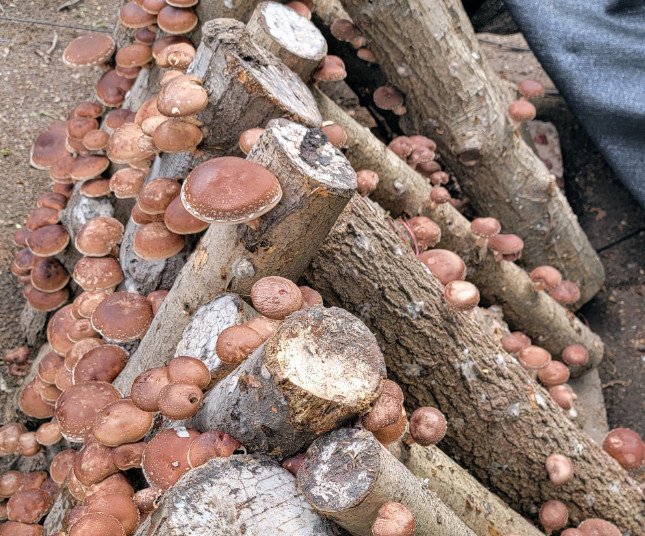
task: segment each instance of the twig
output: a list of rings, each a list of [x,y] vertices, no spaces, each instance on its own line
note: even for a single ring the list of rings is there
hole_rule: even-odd
[[[58,40],[58,35],[56,31],[54,31],[54,34],[51,45],[46,51],[46,54],[49,55],[55,50]]]
[[[57,9],[58,11],[62,11],[66,9],[69,9],[84,0],[70,0],[60,5]]]
[[[630,380],[625,380],[615,379],[617,380],[612,380],[606,383],[601,385],[601,388],[604,389],[619,385],[627,387],[627,386],[631,385],[632,381]]]

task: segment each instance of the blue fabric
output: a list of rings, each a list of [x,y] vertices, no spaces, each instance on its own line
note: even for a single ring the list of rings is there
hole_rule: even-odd
[[[645,0],[505,0],[508,9],[538,59],[618,177],[632,193],[641,205],[645,206]]]

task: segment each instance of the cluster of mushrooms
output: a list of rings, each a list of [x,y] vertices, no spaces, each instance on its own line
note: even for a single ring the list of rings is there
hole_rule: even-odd
[[[132,248],[138,258],[152,262],[173,257],[186,247],[185,235],[201,233],[212,223],[255,225],[258,218],[275,207],[283,195],[277,178],[261,166],[230,155],[198,164],[185,178],[159,177],[145,182],[154,158],[161,153],[198,152],[203,134],[199,115],[209,102],[201,79],[186,73],[197,52],[186,35],[196,28],[195,0],[138,0],[125,3],[120,12],[121,25],[132,30],[134,41],[117,51],[113,38],[99,34],[82,35],[67,46],[62,60],[71,67],[101,66],[106,70],[96,85],[96,102],[80,102],[65,121],[56,121],[36,139],[29,161],[33,167],[50,172],[52,190],[42,195],[14,240],[19,249],[10,268],[24,287],[24,295],[33,310],[52,313],[46,328],[50,349],[33,369],[29,347],[23,346],[8,351],[4,357],[12,376],[30,376],[19,394],[19,409],[32,420],[27,425],[15,421],[0,427],[0,455],[36,456],[46,448],[57,449],[47,471],[8,471],[0,476],[0,513],[0,536],[36,536],[44,533],[41,523],[59,490],[65,487],[78,504],[67,513],[66,530],[54,536],[130,535],[159,504],[161,498],[185,473],[215,457],[226,457],[245,449],[236,439],[217,429],[201,433],[185,425],[204,405],[204,393],[214,384],[209,368],[192,356],[176,356],[166,366],[148,369],[136,377],[126,398],[112,384],[128,362],[128,344],[144,337],[168,290],[155,290],[146,296],[118,290],[125,277],[118,258],[125,227],[115,216],[98,216],[86,222],[74,235],[73,245],[61,218],[76,184],[81,197],[136,199],[129,218],[137,225]],[[256,281],[249,298],[259,316],[224,330],[217,339],[216,355],[231,371],[273,335],[286,317],[304,308],[324,305],[319,292],[273,275]],[[479,290],[466,280],[466,265],[456,252],[435,248],[442,236],[439,226],[428,217],[419,216],[394,222],[397,232],[429,272],[442,284],[447,308],[468,312],[479,304]],[[442,441],[449,423],[436,408],[419,408],[407,417],[401,387],[386,379],[380,397],[358,423],[386,446],[400,441],[428,446]],[[559,362],[520,331],[505,335],[499,343],[548,389],[555,402],[575,417],[573,390],[567,385],[570,367],[584,366],[590,358],[586,348],[573,344],[563,351]],[[421,135],[394,137],[387,147],[433,185],[428,203],[433,208],[445,203],[464,206],[447,188],[451,179],[436,160],[436,143]],[[515,234],[503,234],[496,218],[478,217],[470,223],[481,252],[492,251],[498,262],[512,262],[520,258],[524,242]],[[627,470],[639,469],[645,461],[645,445],[637,433],[620,427],[607,434],[602,447]],[[415,530],[415,516],[401,503],[383,503],[372,528],[373,536],[411,536]],[[530,273],[535,292],[547,292],[563,306],[575,303],[581,295],[575,283],[563,280],[556,268],[542,265]],[[135,110],[119,108],[142,70],[154,63],[163,70],[160,92]],[[544,94],[541,84],[527,79],[519,85],[520,98],[509,106],[509,117],[518,124],[534,118],[536,108],[527,100]],[[351,43],[361,61],[377,62],[361,33],[350,20],[338,19],[330,26],[334,38]],[[548,454],[544,473],[556,487],[576,478],[574,462],[560,453]],[[569,519],[565,503],[551,499],[540,508],[539,520],[547,532],[566,528]],[[374,105],[400,116],[406,113],[404,98],[393,85],[386,85],[373,92]],[[564,536],[619,536],[619,530],[607,521],[592,519],[560,533]],[[318,83],[345,79],[345,63],[336,56],[327,56],[312,77]],[[359,194],[367,196],[377,188],[379,177],[372,170],[357,170]],[[339,124],[325,123],[322,128],[329,141],[342,150],[348,138]],[[258,127],[241,134],[240,150],[248,155],[264,131]],[[305,457],[301,454],[282,462],[285,469],[296,475]],[[302,16],[311,18],[311,4],[296,1],[286,4]],[[82,255],[68,273],[65,263],[70,247]],[[131,470],[142,470],[147,486],[127,478]]]

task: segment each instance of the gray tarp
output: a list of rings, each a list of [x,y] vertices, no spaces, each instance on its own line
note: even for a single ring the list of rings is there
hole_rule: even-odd
[[[534,53],[588,133],[620,179],[641,204],[645,207],[645,0],[505,0],[506,6],[527,40]]]

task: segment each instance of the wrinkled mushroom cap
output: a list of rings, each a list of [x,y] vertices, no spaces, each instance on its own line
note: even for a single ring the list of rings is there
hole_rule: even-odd
[[[423,446],[433,445],[439,442],[445,435],[447,428],[447,423],[445,417],[442,412],[435,408],[431,407],[420,407],[411,414],[409,426],[410,434],[417,443]]]
[[[282,190],[276,177],[260,165],[235,157],[223,157],[210,160],[196,167],[188,176],[182,185],[181,198],[186,209],[192,214],[203,221],[233,224],[251,221],[272,209],[282,197]]]
[[[276,320],[282,320],[302,307],[302,293],[296,284],[285,278],[278,276],[270,276],[259,279],[251,288],[251,299],[255,308],[259,313],[268,318]]]
[[[88,382],[69,387],[57,400],[55,408],[55,415],[59,423],[63,436],[71,442],[82,442],[85,436],[94,426],[98,413],[105,407],[121,398],[120,394],[116,388],[107,382]]]
[[[143,336],[147,330],[153,318],[152,309],[150,304],[145,297],[135,293],[125,292],[115,292],[104,299],[98,306],[92,316],[92,326],[106,339],[118,342],[124,342],[137,339]]]
[[[396,502],[387,502],[380,507],[375,521],[372,526],[372,532],[373,536],[411,536],[415,533],[416,525],[416,521],[414,515],[407,507],[400,503]]]
[[[109,34],[101,33],[93,33],[80,36],[67,45],[63,53],[63,61],[67,66],[74,67],[84,67],[98,65],[105,63],[110,59],[115,50],[116,45],[113,39]]]
[[[638,433],[628,428],[617,428],[610,431],[605,437],[602,445],[603,449],[619,463],[624,468],[628,470],[635,470],[640,468],[645,462],[645,444]]]
[[[144,411],[140,409],[129,399],[123,399],[104,407],[98,414],[93,429],[93,436],[102,444],[111,447],[116,447],[124,444],[137,442],[143,439],[152,427],[154,419],[154,413]]]
[[[568,510],[565,504],[557,500],[548,500],[541,508],[539,514],[540,523],[549,531],[555,530],[563,528],[567,525],[569,515]]]
[[[552,483],[559,486],[564,484],[572,479],[574,474],[574,470],[572,462],[567,456],[560,454],[552,454],[545,459],[545,466]]]

